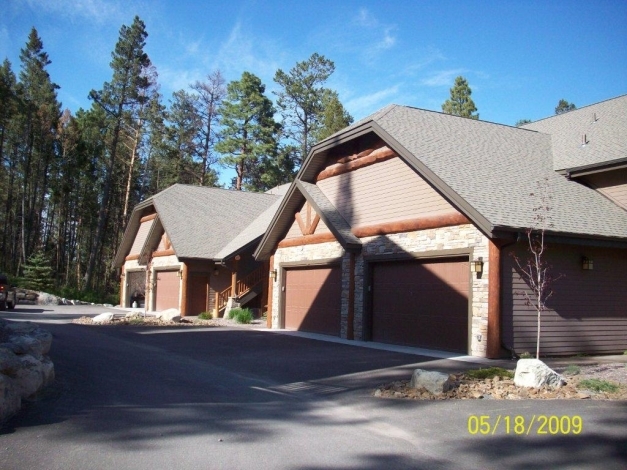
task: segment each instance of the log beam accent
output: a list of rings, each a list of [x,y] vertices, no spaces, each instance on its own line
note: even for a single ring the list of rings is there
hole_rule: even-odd
[[[285,239],[278,243],[278,247],[281,248],[290,247],[313,244],[317,244],[329,242],[336,241],[335,236],[331,233],[323,233],[321,234],[304,236],[295,238]]]
[[[120,277],[120,304],[122,307],[126,307],[126,303],[125,299],[126,295],[126,277],[124,269],[123,268]]]
[[[358,227],[352,229],[353,234],[360,238],[372,236],[383,235],[406,232],[429,229],[468,224],[471,222],[462,214],[458,213],[413,219],[368,226]]]
[[[142,223],[155,219],[157,215],[155,212],[154,214],[152,214],[145,216],[140,219],[140,223]]]
[[[298,225],[300,230],[303,235],[310,235],[314,234],[320,220],[320,216],[316,213],[314,213],[313,221],[311,215],[312,209],[310,203],[305,203],[306,211],[306,220],[303,220],[303,216],[302,216],[300,211],[295,214],[295,219]]]
[[[187,316],[188,310],[188,267],[186,263],[183,263],[181,269],[181,305],[180,314],[182,317]]]
[[[272,303],[273,297],[274,281],[271,276],[268,276],[268,283],[266,287],[268,292],[267,297],[267,311],[266,315],[267,319],[267,328],[272,329]],[[274,269],[274,255],[271,255],[269,262],[269,266],[268,273]]]
[[[139,253],[134,255],[129,255],[125,257],[125,261],[127,261],[138,260],[140,257]]]
[[[350,255],[349,266],[349,290],[348,295],[347,336],[348,340],[354,340],[354,310],[355,288],[355,253],[351,251]]]
[[[175,253],[173,249],[169,249],[167,250],[157,251],[153,252],[153,257],[159,257],[175,255]]]
[[[386,146],[384,146],[370,152],[366,151],[356,155],[357,156],[345,157],[350,160],[343,163],[338,163],[327,167],[319,173],[316,180],[318,181],[342,174],[362,168],[370,165],[388,160],[398,156],[393,150]]]
[[[488,266],[489,270],[488,277],[488,314],[487,337],[487,357],[491,359],[496,359],[500,357],[501,345],[501,288],[500,284],[501,278],[501,248],[493,240],[489,240],[489,251]]]

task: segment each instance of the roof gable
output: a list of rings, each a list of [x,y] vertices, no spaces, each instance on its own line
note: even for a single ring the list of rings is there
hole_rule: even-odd
[[[534,226],[534,209],[539,203],[531,194],[535,192],[539,182],[547,181],[552,193],[552,229],[557,235],[625,241],[627,237],[627,212],[593,190],[557,174],[553,168],[553,140],[551,135],[527,129],[468,119],[410,107],[391,105],[317,144],[309,154],[297,176],[297,184],[313,183],[335,149],[362,140],[382,140],[439,193],[490,238],[507,231],[518,231]],[[292,223],[291,219],[305,199],[293,187],[272,222],[255,255],[259,257],[268,256],[278,241]],[[627,132],[621,132],[623,142],[627,142]]]
[[[247,245],[251,240],[260,237],[258,224],[251,227],[252,234],[246,233],[250,225],[265,211],[282,198],[281,196],[262,193],[256,193],[176,184],[141,203],[134,210],[114,262],[117,267],[122,266],[137,231],[142,212],[147,207],[153,207],[158,215],[159,227],[167,233],[177,257],[195,259],[219,259],[218,254],[229,245],[232,252],[237,252],[239,248],[232,243],[237,238]],[[153,242],[160,235],[154,226],[148,238]]]

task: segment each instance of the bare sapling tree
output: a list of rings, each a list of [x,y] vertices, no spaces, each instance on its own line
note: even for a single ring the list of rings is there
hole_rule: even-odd
[[[546,303],[553,293],[552,285],[561,275],[554,277],[551,272],[551,267],[546,258],[547,245],[545,236],[547,231],[553,227],[550,214],[552,197],[548,178],[538,182],[536,192],[530,193],[530,197],[537,199],[537,204],[533,209],[533,224],[526,231],[528,246],[528,255],[524,260],[515,255],[513,257],[520,273],[521,278],[528,287],[516,293],[525,297],[527,306],[534,308],[537,313],[536,359],[539,359],[541,336],[541,320],[543,313],[547,310]]]

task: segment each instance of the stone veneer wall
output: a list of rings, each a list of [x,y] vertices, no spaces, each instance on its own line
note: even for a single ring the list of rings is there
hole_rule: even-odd
[[[317,260],[339,258],[344,255],[344,250],[338,242],[329,242],[325,243],[298,246],[294,247],[278,248],[274,255],[274,266],[270,269],[276,269],[278,273],[272,292],[272,328],[280,328],[279,314],[282,280],[280,266],[283,263],[296,262],[309,262]],[[342,328],[344,331],[348,310],[348,299],[346,294],[346,301],[343,291],[342,298]],[[343,261],[342,266],[342,284],[348,281],[348,266],[345,267]]]
[[[472,249],[474,260],[481,256],[484,260],[483,271],[480,279],[473,273],[471,291],[471,310],[472,314],[471,327],[470,349],[473,356],[485,357],[487,345],[488,286],[489,262],[488,258],[489,240],[477,229],[472,224],[379,236],[368,237],[361,239],[363,246],[362,254],[371,256],[397,253],[446,252],[447,250]],[[364,264],[363,256],[359,256],[355,271],[356,282],[355,289],[355,339],[363,339],[363,331],[361,320],[363,316],[364,280]]]
[[[353,331],[355,340],[363,340],[364,300],[364,255],[369,256],[384,255],[400,253],[427,253],[431,255],[436,252],[444,254],[450,250],[469,249],[474,259],[482,257],[484,261],[483,272],[480,279],[473,273],[471,291],[471,313],[472,311],[470,349],[473,356],[485,357],[487,344],[488,288],[489,261],[488,256],[489,239],[471,224],[465,225],[362,238],[363,247],[362,253],[355,255],[355,283]],[[307,262],[321,259],[342,258],[341,336],[347,338],[348,301],[350,261],[350,253],[346,253],[338,242],[325,243],[283,248],[278,248],[274,256],[274,268],[279,272],[281,263],[302,261]],[[279,312],[282,280],[278,277],[272,292],[272,328],[279,328]]]

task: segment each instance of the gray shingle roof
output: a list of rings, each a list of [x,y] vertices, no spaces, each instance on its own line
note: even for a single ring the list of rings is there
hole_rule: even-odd
[[[551,214],[554,232],[583,236],[596,236],[627,239],[627,212],[595,191],[556,173],[553,168],[552,137],[548,134],[396,105],[391,111],[374,121],[405,149],[404,155],[417,160],[437,176],[460,199],[466,202],[490,223],[492,229],[504,228],[523,229],[534,225],[534,209],[539,203],[530,193],[537,191],[537,183],[547,179],[552,193]]]
[[[295,184],[312,194],[316,176],[325,164],[328,152],[335,147],[370,134],[375,134],[397,153],[441,194],[490,237],[502,231],[522,231],[536,225],[535,209],[541,201],[532,195],[545,180],[550,190],[550,231],[559,236],[616,240],[623,243],[627,240],[627,212],[597,192],[556,172],[554,168],[572,165],[579,166],[627,158],[627,95],[520,128],[463,118],[405,106],[389,105],[315,145],[299,172]],[[291,188],[254,254],[259,258],[267,258],[293,221],[293,213],[302,203],[300,194]],[[583,150],[570,143],[582,142],[577,135],[595,112],[598,120],[587,133],[589,144]]]
[[[528,124],[522,127],[551,135],[555,170],[572,169],[627,158],[627,94],[619,97]],[[585,134],[587,143],[582,146],[582,139]]]
[[[154,206],[160,221],[169,237],[176,255],[180,258],[209,259],[221,260],[225,250],[232,254],[262,235],[266,228],[261,229],[264,220],[256,220],[281,200],[281,196],[271,194],[257,193],[176,184],[140,203],[134,210],[114,262],[114,266],[122,266],[138,227],[141,216],[150,206]],[[267,223],[273,215],[266,215]]]

